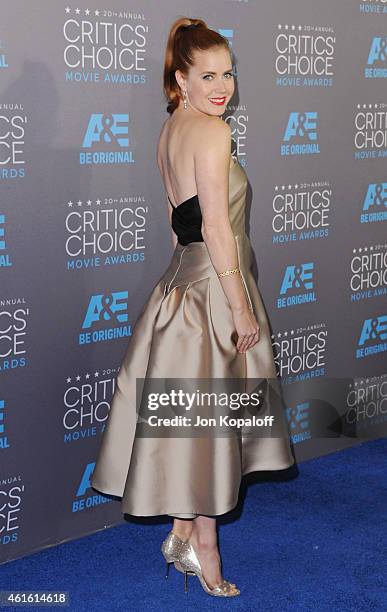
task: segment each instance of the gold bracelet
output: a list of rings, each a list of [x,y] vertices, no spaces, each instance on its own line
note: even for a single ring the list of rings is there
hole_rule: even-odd
[[[233,274],[234,273],[240,273],[240,271],[239,267],[237,267],[233,269],[229,269],[221,273],[218,273],[218,277],[221,277]]]

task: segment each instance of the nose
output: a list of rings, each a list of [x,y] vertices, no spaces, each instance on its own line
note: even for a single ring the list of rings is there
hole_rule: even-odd
[[[215,90],[217,94],[222,95],[226,95],[227,91],[227,89],[223,83],[220,83],[216,88]]]
[[[215,89],[218,94],[222,96],[222,95],[226,95],[228,90],[226,84],[223,80],[217,81]]]

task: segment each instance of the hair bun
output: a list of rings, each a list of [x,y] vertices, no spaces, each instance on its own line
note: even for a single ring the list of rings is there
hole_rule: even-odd
[[[181,29],[186,30],[193,29],[198,27],[201,25],[198,23],[192,23],[188,25],[185,25],[181,26]]]

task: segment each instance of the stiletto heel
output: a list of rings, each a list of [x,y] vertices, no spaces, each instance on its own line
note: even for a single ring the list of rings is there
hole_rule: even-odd
[[[186,594],[188,590],[188,574],[193,574],[197,576],[204,591],[210,595],[217,596],[230,597],[239,595],[240,591],[235,584],[223,579],[221,583],[210,588],[203,577],[202,570],[198,557],[191,543],[187,541],[181,545],[178,555],[178,558],[175,562],[175,567],[184,573],[184,589]]]
[[[177,569],[184,574],[184,590],[186,594],[188,591],[188,575],[195,575],[195,573],[184,568],[180,565],[179,561],[175,561],[175,568]]]
[[[165,578],[167,579],[169,575],[170,564],[175,562],[178,558],[178,554],[181,547],[185,542],[182,540],[171,531],[170,532],[163,542],[161,547],[161,551],[166,561],[166,573]],[[177,568],[175,563],[176,570],[183,571],[182,569]]]
[[[169,575],[169,573],[170,563],[172,562],[166,561],[166,573],[165,578],[167,579]]]

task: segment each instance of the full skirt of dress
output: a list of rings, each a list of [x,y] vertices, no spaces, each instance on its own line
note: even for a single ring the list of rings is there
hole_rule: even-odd
[[[177,243],[169,266],[150,294],[135,323],[118,376],[91,483],[94,488],[103,493],[122,497],[122,512],[138,516],[168,515],[183,518],[192,518],[199,514],[214,516],[223,514],[236,507],[242,476],[253,471],[286,469],[294,463],[284,410],[281,402],[274,402],[270,409],[277,422],[277,433],[272,437],[250,436],[189,436],[185,437],[137,436],[136,379],[202,378],[251,379],[277,379],[268,321],[262,299],[251,270],[251,248],[247,235],[236,235],[239,264],[247,298],[260,326],[260,340],[243,355],[236,350],[236,335],[230,306],[211,261],[205,242],[193,242],[186,246]]]

